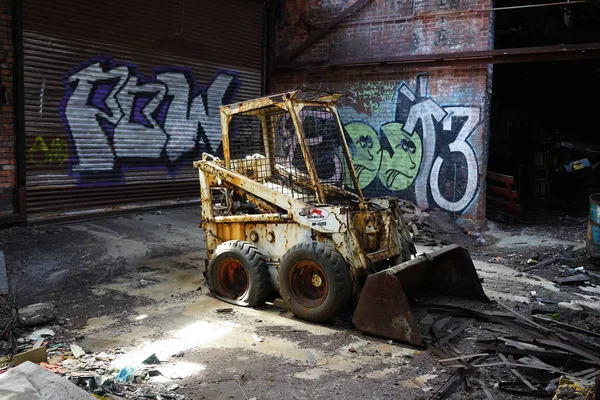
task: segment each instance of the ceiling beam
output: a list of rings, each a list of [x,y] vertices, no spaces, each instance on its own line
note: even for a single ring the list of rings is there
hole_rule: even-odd
[[[588,3],[596,7],[600,8],[600,0],[586,0]]]
[[[382,59],[368,59],[348,61],[330,61],[278,64],[276,68],[282,70],[313,69],[344,68],[385,65],[428,66],[440,66],[462,64],[492,64],[515,63],[580,59],[600,58],[600,43],[580,44],[503,49],[430,54],[389,57]]]

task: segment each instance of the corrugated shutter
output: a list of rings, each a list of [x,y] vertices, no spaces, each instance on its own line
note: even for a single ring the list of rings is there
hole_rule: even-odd
[[[190,163],[204,151],[218,153],[220,142],[219,105],[261,95],[263,49],[262,40],[262,2],[249,0],[176,0],[172,1],[110,0],[89,2],[26,0],[24,4],[24,60],[27,151],[27,209],[32,218],[50,218],[83,211],[98,211],[141,206],[158,201],[173,202],[199,198],[197,174]]]

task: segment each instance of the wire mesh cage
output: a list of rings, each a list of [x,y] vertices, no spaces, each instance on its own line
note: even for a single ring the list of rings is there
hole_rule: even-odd
[[[314,204],[319,202],[318,187],[322,188],[326,203],[334,204],[346,202],[352,199],[353,182],[348,176],[347,164],[342,145],[342,136],[336,116],[327,106],[305,106],[297,116],[302,128],[298,133],[291,113],[284,108],[274,105],[232,115],[228,128],[230,164],[231,169],[263,184],[268,187],[304,202]],[[318,183],[314,186],[311,178],[311,171],[315,171]],[[305,157],[302,140],[305,143],[309,156]]]

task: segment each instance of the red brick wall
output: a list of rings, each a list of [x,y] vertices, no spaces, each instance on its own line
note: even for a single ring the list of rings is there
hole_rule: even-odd
[[[13,2],[9,0],[0,0],[0,85],[5,91],[6,95],[5,99],[0,99],[0,216],[13,214],[14,192],[17,183],[16,170],[16,150],[15,145],[16,141],[13,87],[14,66],[13,47]]]
[[[327,35],[319,40],[307,51],[298,57],[296,61],[351,61],[419,54],[441,53],[465,50],[488,50],[489,41],[490,12],[485,10],[491,6],[491,0],[415,0],[413,9],[413,0],[371,0],[368,4],[338,25]],[[277,25],[277,38],[276,49],[278,54],[283,54],[303,40],[327,21],[338,14],[352,2],[340,0],[293,0],[287,1]]]
[[[367,196],[391,195],[411,200],[424,209],[447,211],[459,222],[475,220],[478,225],[484,220],[488,130],[488,86],[491,70],[486,65],[436,68],[409,68],[399,65],[380,65],[376,67],[355,67],[336,69],[275,70],[271,80],[272,92],[302,86],[344,93],[339,105],[341,118],[350,137],[354,163],[362,171],[359,181]],[[407,55],[488,49],[490,45],[490,13],[481,10],[490,7],[490,0],[416,0],[413,10],[413,0],[372,0],[366,7],[357,12],[316,43],[294,62],[329,61],[355,61]],[[287,2],[288,6],[280,15],[276,47],[281,54],[299,43],[321,24],[348,6],[349,1],[331,0],[298,0]]]

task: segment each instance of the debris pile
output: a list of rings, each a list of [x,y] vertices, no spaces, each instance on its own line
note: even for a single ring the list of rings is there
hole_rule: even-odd
[[[0,336],[3,340],[0,343],[0,355],[12,354],[17,346],[17,339],[19,334],[18,323],[18,317],[17,308],[13,298],[8,295],[0,295],[0,330],[1,328]]]
[[[504,311],[489,310],[484,311],[449,305],[431,305],[426,307],[428,312],[420,323],[427,326],[429,331],[428,350],[437,356],[442,367],[457,369],[431,398],[440,399],[448,395],[461,381],[466,391],[472,391],[474,386],[492,399],[490,388],[494,387],[503,392],[514,395],[552,398],[560,390],[566,391],[569,385],[586,394],[593,390],[595,380],[600,374],[600,346],[597,342],[600,334],[595,332],[542,317],[530,318],[498,302]],[[473,340],[475,349],[464,346]],[[565,398],[586,398],[582,396]]]
[[[176,393],[181,386],[174,381],[179,378],[176,373],[172,373],[168,362],[163,362],[153,353],[149,354],[144,349],[137,349],[128,353],[120,347],[110,352],[90,353],[76,343],[66,344],[62,343],[50,344],[56,332],[47,328],[36,330],[27,336],[19,339],[15,353],[12,357],[4,356],[0,361],[0,374],[13,370],[17,366],[27,363],[35,363],[46,370],[65,377],[73,384],[88,392],[97,396],[112,395],[112,398],[145,399],[185,399],[184,395]]]
[[[434,211],[426,212],[422,211],[414,204],[409,201],[403,200],[399,200],[400,207],[405,222],[414,242],[429,246],[440,246],[454,243],[467,248],[479,244],[485,244],[486,240],[475,230],[470,230],[465,235],[465,230],[458,225],[450,214],[444,212]]]

